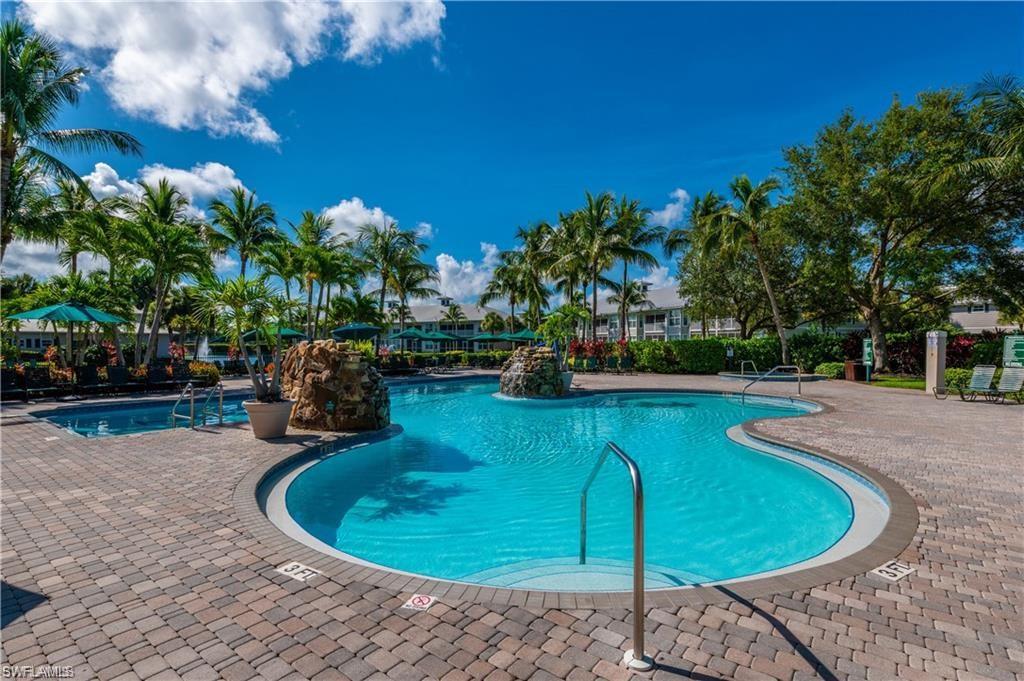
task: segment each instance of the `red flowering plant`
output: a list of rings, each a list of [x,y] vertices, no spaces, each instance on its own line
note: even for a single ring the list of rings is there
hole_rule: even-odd
[[[61,356],[57,345],[50,345],[44,352],[43,357],[44,361],[57,365],[61,360]]]
[[[582,356],[584,353],[584,343],[577,338],[572,338],[569,343],[569,355],[574,358]]]
[[[102,348],[107,352],[107,366],[118,366],[118,358],[116,348],[113,342],[105,339],[101,343]]]
[[[240,357],[240,352],[238,348],[234,344],[230,344],[227,349],[227,356],[229,360],[233,362],[238,360]]]
[[[184,360],[185,354],[185,348],[184,346],[172,341],[169,347],[169,354],[173,362],[179,362]]]

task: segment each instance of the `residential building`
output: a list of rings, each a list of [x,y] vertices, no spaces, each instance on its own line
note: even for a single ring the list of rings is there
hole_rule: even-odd
[[[685,311],[686,302],[673,287],[647,290],[648,303],[640,309],[631,310],[627,316],[628,331],[625,336],[632,340],[650,339],[657,340],[672,340],[689,338],[691,334],[690,321]],[[598,303],[596,323],[596,334],[598,339],[609,340],[616,340],[623,337],[619,309],[605,299],[599,299]]]
[[[458,304],[466,319],[456,324],[444,319],[449,310],[457,302],[447,297],[440,297],[437,304],[409,304],[410,314],[405,323],[405,329],[416,327],[426,332],[439,331],[460,338],[460,340],[443,342],[429,341],[417,342],[414,348],[428,352],[454,349],[476,351],[492,349],[496,347],[508,347],[504,344],[496,345],[492,343],[484,344],[467,341],[472,337],[481,333],[480,325],[488,313],[492,312],[507,317],[498,310],[471,304]],[[388,336],[399,333],[402,327],[397,321],[393,321],[387,331]],[[389,312],[398,308],[398,301],[389,301],[387,305]],[[397,345],[400,341],[387,341]],[[413,349],[408,343],[407,348]]]
[[[1012,325],[999,323],[999,310],[991,301],[979,299],[961,299],[954,302],[950,309],[949,320],[951,324],[971,333],[979,333],[983,331],[1013,331],[1016,327]]]

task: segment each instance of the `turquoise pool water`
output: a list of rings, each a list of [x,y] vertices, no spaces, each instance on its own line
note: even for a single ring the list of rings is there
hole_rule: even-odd
[[[730,579],[791,565],[824,552],[845,534],[854,517],[850,500],[836,484],[806,467],[735,444],[726,437],[726,428],[753,418],[796,416],[805,410],[787,403],[739,402],[716,395],[675,393],[607,394],[561,400],[527,401],[495,398],[496,381],[404,387],[392,395],[392,419],[404,429],[400,435],[321,459],[294,476],[283,498],[289,515],[303,530],[327,545],[369,563],[426,576],[500,586],[542,589],[615,590],[629,587],[631,544],[631,496],[627,473],[617,459],[609,459],[590,491],[587,566],[579,566],[579,492],[604,442],[612,439],[639,463],[645,485],[648,589]]]
[[[126,403],[93,407],[76,407],[32,413],[37,417],[43,418],[61,427],[87,437],[100,437],[129,434],[173,428],[170,414],[174,401],[162,401],[133,404]],[[224,420],[229,423],[247,421],[248,417],[242,406],[243,396],[224,396]],[[178,406],[178,413],[188,414],[188,404]],[[218,418],[213,412],[207,421],[214,424]],[[210,408],[215,412],[215,396],[211,399]],[[177,426],[182,427],[186,422],[179,420]],[[197,399],[196,412],[202,407]]]

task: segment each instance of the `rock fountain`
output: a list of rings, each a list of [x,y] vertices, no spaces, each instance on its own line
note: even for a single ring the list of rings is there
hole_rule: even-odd
[[[564,384],[557,356],[550,347],[522,347],[517,349],[502,367],[500,378],[500,393],[514,397],[555,397],[564,394],[568,389]]]

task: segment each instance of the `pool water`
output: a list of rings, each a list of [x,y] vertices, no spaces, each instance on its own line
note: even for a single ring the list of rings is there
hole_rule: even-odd
[[[425,576],[499,586],[540,589],[611,590],[629,588],[632,527],[630,483],[621,462],[610,456],[589,492],[588,565],[579,566],[579,492],[605,442],[611,439],[637,462],[642,473],[646,499],[646,553],[648,588],[662,588],[735,578],[784,567],[818,555],[838,541],[851,525],[854,510],[847,495],[831,481],[804,466],[734,444],[724,433],[731,426],[753,418],[797,416],[807,410],[796,404],[737,400],[709,394],[661,393],[614,393],[558,400],[513,400],[495,396],[496,381],[410,386],[392,394],[392,420],[403,427],[402,434],[318,460],[294,476],[283,497],[288,514],[307,534],[347,555],[381,566]]]
[[[174,401],[162,401],[134,404],[107,405],[95,407],[71,408],[40,412],[32,412],[34,416],[43,418],[61,427],[87,437],[99,437],[129,434],[174,428],[170,415]],[[248,421],[248,416],[241,404],[245,396],[224,396],[224,422],[229,423]],[[217,423],[216,404],[217,397],[213,396],[210,403],[207,422],[213,424]],[[178,406],[178,414],[188,414],[188,405],[184,403]],[[187,421],[178,418],[177,427],[187,426]],[[196,407],[198,423],[201,404],[197,399]]]

